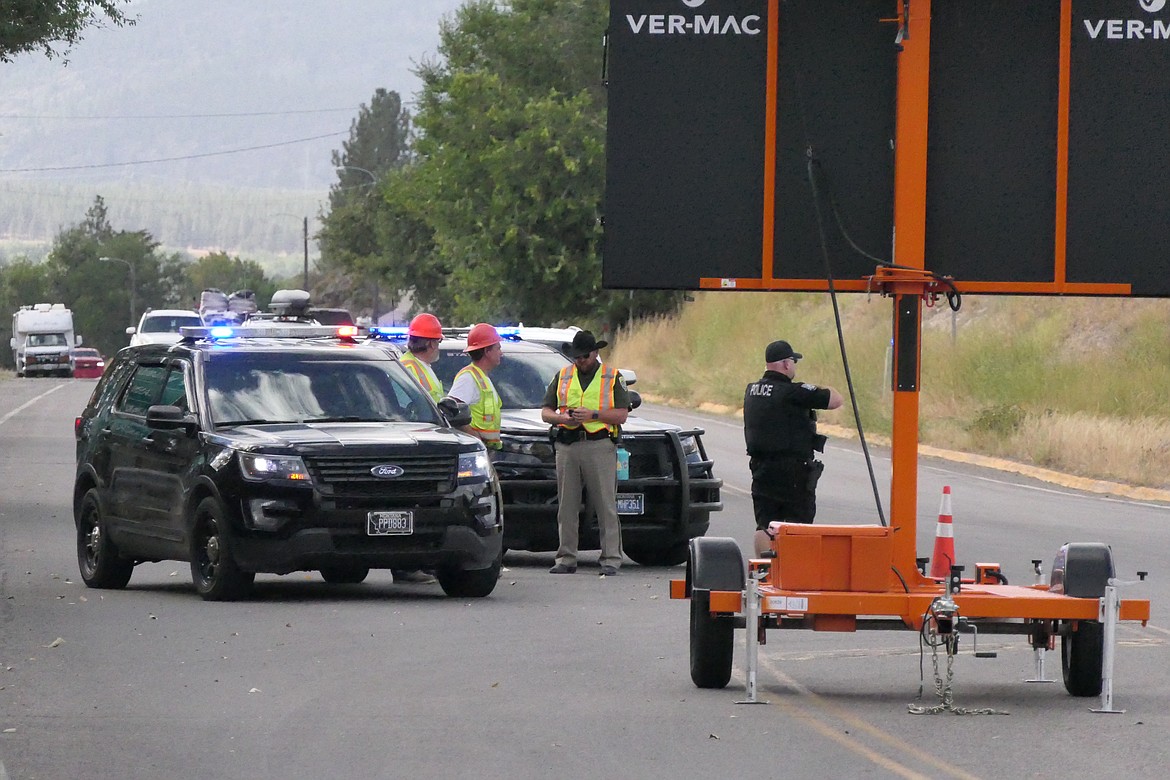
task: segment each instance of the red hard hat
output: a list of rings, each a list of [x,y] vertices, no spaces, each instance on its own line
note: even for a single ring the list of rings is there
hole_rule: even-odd
[[[485,323],[480,323],[473,326],[468,333],[466,350],[469,352],[475,350],[481,349],[500,342],[501,338],[496,330],[492,325]]]
[[[436,316],[426,312],[416,315],[409,324],[408,331],[408,336],[432,339],[442,339],[442,330],[440,322]]]

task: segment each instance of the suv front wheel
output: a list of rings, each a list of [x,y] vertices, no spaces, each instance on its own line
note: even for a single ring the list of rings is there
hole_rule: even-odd
[[[502,560],[497,560],[494,564],[486,569],[476,570],[465,570],[453,565],[442,566],[435,572],[440,585],[446,595],[452,597],[482,598],[491,594],[495,587],[500,576],[502,568]]]
[[[630,559],[643,566],[674,566],[686,562],[688,555],[688,549],[689,541],[682,541],[659,547],[638,547],[634,546],[626,548],[625,553]]]
[[[255,573],[241,571],[232,557],[231,539],[224,511],[215,497],[207,497],[200,502],[195,511],[191,544],[191,566],[193,582],[199,595],[206,601],[231,601],[245,597],[249,592],[254,581]]]
[[[134,566],[133,561],[122,558],[108,534],[95,489],[90,489],[84,494],[77,522],[77,556],[81,577],[88,587],[100,589],[119,589],[125,587],[131,578]]]

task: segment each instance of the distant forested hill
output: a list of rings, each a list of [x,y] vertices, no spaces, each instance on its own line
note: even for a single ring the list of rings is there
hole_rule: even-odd
[[[145,230],[169,251],[199,253],[220,250],[260,262],[270,274],[287,274],[290,264],[276,259],[286,255],[297,259],[292,265],[299,269],[303,255],[304,217],[309,217],[310,257],[318,256],[314,238],[319,226],[317,216],[326,196],[317,192],[179,183],[170,186],[147,182],[129,182],[98,185],[40,182],[0,183],[0,264],[23,255],[37,260],[49,250],[53,238],[61,231],[81,222],[97,194],[106,202],[112,226],[117,230]]]
[[[117,229],[146,229],[167,246],[296,248],[299,225],[279,212],[313,217],[335,177],[330,152],[339,150],[360,107],[380,88],[396,91],[409,102],[418,86],[412,67],[436,52],[440,18],[462,4],[462,0],[199,0],[136,0],[128,9],[140,18],[133,28],[90,30],[69,55],[69,64],[30,55],[0,67],[0,240],[49,241],[60,226],[77,223],[97,193],[105,198]]]

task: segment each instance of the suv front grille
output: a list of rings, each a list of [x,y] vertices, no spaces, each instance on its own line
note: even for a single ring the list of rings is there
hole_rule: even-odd
[[[669,440],[666,436],[648,437],[635,437],[622,437],[620,445],[630,453],[629,471],[631,479],[668,478],[674,474],[669,452]]]
[[[305,456],[306,466],[323,495],[329,497],[344,497],[433,495],[437,493],[448,493],[454,490],[457,459],[449,455],[346,456]],[[402,475],[392,478],[381,478],[373,476],[373,468],[388,465],[399,466],[403,471]]]

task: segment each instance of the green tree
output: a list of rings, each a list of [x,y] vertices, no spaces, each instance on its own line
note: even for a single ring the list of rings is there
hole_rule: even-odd
[[[51,290],[46,266],[42,263],[36,263],[24,258],[20,258],[0,267],[0,312],[5,313],[0,323],[0,364],[8,368],[15,367],[9,344],[12,336],[12,321],[10,315],[22,306],[49,301]]]
[[[49,59],[66,54],[82,37],[81,33],[86,28],[108,21],[119,27],[133,25],[136,19],[127,16],[119,9],[119,5],[128,5],[131,0],[6,0],[0,7],[0,62],[11,62],[17,54],[41,50]]]
[[[332,163],[336,167],[338,180],[330,189],[330,209],[321,219],[322,227],[317,236],[321,252],[319,264],[321,274],[313,289],[314,299],[323,304],[344,306],[356,312],[365,312],[358,299],[368,300],[368,288],[385,286],[379,268],[386,264],[377,260],[383,253],[377,232],[379,204],[377,193],[379,184],[389,172],[400,169],[408,160],[410,119],[397,92],[378,88],[368,106],[363,104],[356,119],[351,124],[349,139],[342,143],[342,151],[332,152]]]
[[[258,263],[231,256],[224,252],[215,252],[183,265],[182,274],[183,278],[179,300],[184,308],[197,309],[201,292],[206,289],[218,289],[228,294],[242,290],[250,290],[255,294],[257,305],[262,309],[266,308],[276,288],[275,283],[267,277],[263,269]]]
[[[351,122],[349,139],[343,142],[341,153],[334,149],[330,159],[337,170],[338,182],[330,188],[330,202],[333,207],[349,202],[356,193],[367,195],[384,173],[401,167],[407,160],[409,147],[410,119],[397,92],[378,87],[369,105],[361,104],[357,119]]]
[[[573,322],[601,327],[633,314],[673,307],[676,294],[617,293],[601,290],[601,206],[604,188],[604,94],[600,81],[602,51],[600,44],[608,16],[605,0],[515,0],[508,4],[471,1],[441,26],[440,59],[418,69],[424,85],[419,97],[412,165],[385,181],[378,236],[383,250],[379,258],[387,277],[429,285],[412,284],[416,298],[461,321],[483,319],[548,324]],[[399,229],[405,232],[395,252],[390,241]]]
[[[164,307],[173,303],[168,296],[173,286],[163,271],[178,262],[177,256],[165,256],[158,252],[158,244],[147,231],[117,231],[110,225],[104,200],[98,195],[82,222],[59,233],[45,263],[53,302],[62,302],[74,312],[75,331],[84,337],[86,343],[109,355],[127,343],[126,327],[136,325],[143,309]]]

